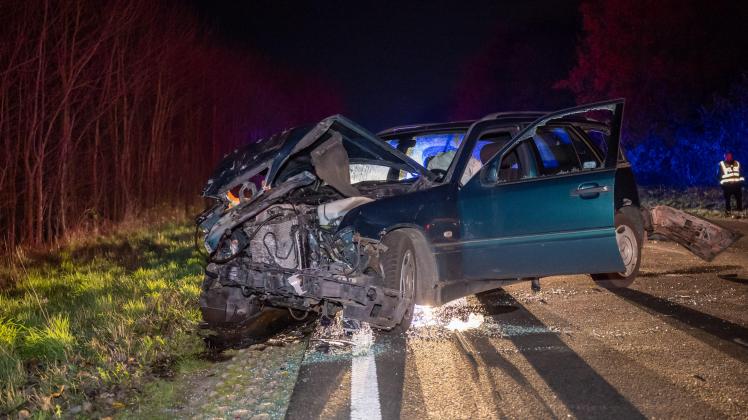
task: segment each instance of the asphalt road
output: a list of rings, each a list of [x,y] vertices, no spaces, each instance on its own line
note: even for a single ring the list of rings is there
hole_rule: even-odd
[[[670,242],[647,242],[640,276],[630,289],[614,291],[598,288],[588,276],[562,276],[542,279],[542,292],[532,294],[528,282],[486,294],[462,299],[436,309],[419,308],[414,327],[403,337],[362,331],[350,339],[319,327],[306,351],[287,412],[287,418],[450,418],[748,418],[748,221],[723,221],[747,236],[708,264]]]

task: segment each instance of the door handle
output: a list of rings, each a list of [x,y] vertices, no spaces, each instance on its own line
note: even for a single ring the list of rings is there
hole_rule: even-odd
[[[609,187],[606,185],[599,186],[601,185],[594,183],[580,184],[577,189],[571,192],[571,196],[575,197],[586,198],[595,198],[599,197],[600,193],[605,193],[610,191]]]

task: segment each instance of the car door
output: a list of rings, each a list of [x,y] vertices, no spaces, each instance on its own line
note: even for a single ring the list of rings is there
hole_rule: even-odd
[[[461,228],[460,234],[463,272],[467,279],[512,278],[580,273],[619,272],[624,268],[615,240],[614,218],[615,157],[603,156],[572,128],[574,118],[590,112],[609,111],[612,128],[608,150],[617,150],[622,102],[610,102],[566,110],[543,117],[520,132],[504,150],[483,166],[482,170],[458,191]]]

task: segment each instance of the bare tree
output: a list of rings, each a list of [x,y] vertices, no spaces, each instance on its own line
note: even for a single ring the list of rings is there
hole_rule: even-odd
[[[174,3],[139,0],[120,0],[103,5],[93,0],[37,1],[10,0],[0,5],[0,193],[0,233],[6,251],[17,245],[36,246],[56,242],[74,229],[98,229],[100,223],[112,224],[128,217],[137,217],[152,207],[167,205],[185,209],[198,202],[198,193],[214,162],[231,148],[295,123],[308,121],[339,111],[340,100],[317,80],[286,71],[250,54],[238,54],[214,44],[188,10],[179,10]]]

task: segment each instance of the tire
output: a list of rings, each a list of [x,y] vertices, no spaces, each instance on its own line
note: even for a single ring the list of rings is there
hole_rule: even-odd
[[[415,290],[418,277],[418,262],[415,247],[411,239],[405,232],[393,231],[383,238],[382,243],[388,248],[381,259],[384,277],[382,286],[403,291],[406,300],[407,308],[402,320],[396,326],[389,330],[390,333],[403,333],[407,331],[412,321],[415,303]]]
[[[633,283],[637,276],[639,271],[641,260],[641,251],[643,244],[643,222],[638,208],[627,206],[615,213],[616,240],[627,271],[620,273],[614,273],[592,274],[591,276],[596,283],[602,287],[610,289],[613,288],[624,288],[628,287]]]

